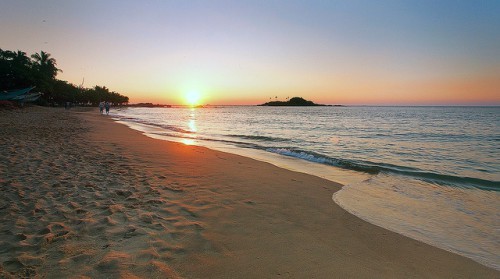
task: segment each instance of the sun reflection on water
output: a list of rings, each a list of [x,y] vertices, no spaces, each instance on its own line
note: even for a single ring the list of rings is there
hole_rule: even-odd
[[[188,122],[189,131],[192,132],[197,132],[196,123],[195,119],[190,119]]]
[[[182,139],[181,142],[186,145],[194,145],[196,144],[196,140],[194,139]]]
[[[197,143],[196,140],[197,136],[196,132],[198,131],[196,124],[196,112],[195,108],[191,108],[190,111],[189,117],[187,121],[187,123],[188,131],[192,133],[186,135],[190,138],[185,138],[181,140],[183,144],[190,145],[194,145]]]

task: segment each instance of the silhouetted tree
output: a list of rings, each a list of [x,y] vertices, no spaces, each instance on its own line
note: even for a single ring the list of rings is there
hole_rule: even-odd
[[[39,52],[41,53],[36,53],[31,56],[33,60],[33,74],[37,85],[37,89],[45,93],[45,96],[52,100],[55,100],[54,83],[56,80],[57,73],[60,71],[56,66],[56,60],[50,57],[50,54],[43,51]]]
[[[120,105],[128,103],[129,99],[127,96],[124,96],[118,93],[109,91],[108,87],[102,86],[95,86],[94,88],[90,89],[88,89],[83,93],[87,101],[94,105],[95,105],[102,101],[107,101],[112,103],[115,105]]]
[[[50,54],[43,51],[39,52],[41,53],[36,53],[31,56],[33,58],[34,62],[33,66],[35,70],[37,70],[42,74],[44,78],[51,79],[55,79],[56,76],[59,71],[62,72],[62,70],[58,69],[56,66],[56,61],[54,58],[50,58]]]
[[[57,103],[72,102],[76,102],[78,101],[78,97],[80,94],[80,89],[74,85],[65,81],[59,80],[55,80],[52,84],[52,92],[51,96],[53,101]]]
[[[83,104],[96,104],[100,101],[106,100],[111,102],[116,105],[128,103],[129,98],[116,92],[112,92],[104,86],[96,86],[90,89],[79,87],[65,81],[56,79],[57,74],[62,71],[56,67],[57,64],[55,59],[51,57],[49,53],[42,51],[34,54],[29,57],[26,53],[19,50],[15,52],[7,50],[0,49],[0,90],[8,90],[24,88],[31,86],[36,86],[36,90],[43,93],[42,102],[57,103],[63,103],[68,101]]]
[[[17,88],[30,86],[33,82],[31,71],[31,61],[25,52],[19,51],[15,52],[7,50],[0,49],[0,90],[8,90]]]

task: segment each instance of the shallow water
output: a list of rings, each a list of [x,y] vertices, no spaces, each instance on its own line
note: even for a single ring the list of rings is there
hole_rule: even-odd
[[[131,108],[115,111],[112,116],[134,128],[146,132],[151,136],[191,144],[195,144],[240,154],[266,161],[291,169],[305,172],[343,183],[345,187],[332,198],[345,209],[370,222],[439,247],[464,255],[489,266],[500,269],[500,215],[498,210],[500,203],[500,109],[496,107],[304,107],[296,108],[274,107],[212,107],[200,109],[180,108]]]

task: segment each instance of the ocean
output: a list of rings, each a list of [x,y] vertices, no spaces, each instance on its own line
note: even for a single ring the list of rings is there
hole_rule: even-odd
[[[332,200],[351,213],[371,223],[438,247],[470,258],[500,271],[500,107],[292,107],[216,106],[203,108],[174,107],[170,108],[123,108],[110,111],[113,118],[152,137],[194,145],[199,145],[222,151],[234,153],[272,163],[278,166],[315,175],[344,184],[343,188],[332,196]]]

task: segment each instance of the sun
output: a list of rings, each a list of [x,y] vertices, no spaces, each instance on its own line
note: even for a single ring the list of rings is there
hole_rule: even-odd
[[[185,99],[188,105],[191,106],[195,106],[199,105],[199,104],[201,97],[200,93],[196,91],[190,91],[185,95]]]

